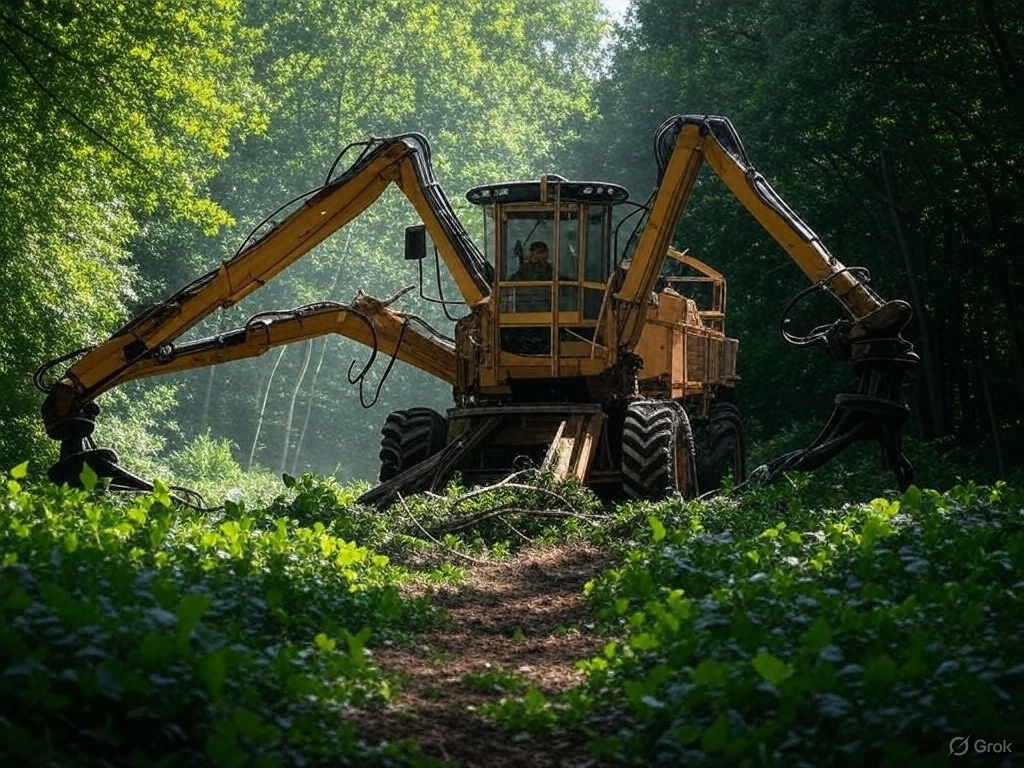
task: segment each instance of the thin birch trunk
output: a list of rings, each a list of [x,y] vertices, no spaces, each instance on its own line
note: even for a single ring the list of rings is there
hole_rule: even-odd
[[[306,345],[306,352],[300,374],[294,386],[290,402],[284,435],[279,473],[283,474],[286,468],[290,438],[296,400],[308,368],[311,357],[313,344],[313,340],[309,339]]]
[[[293,458],[292,475],[296,473],[300,454],[309,422],[315,394],[317,381],[325,356],[326,350],[330,336],[324,338],[319,359],[312,378],[307,400],[307,408],[304,419],[303,425]],[[328,296],[332,295],[341,279],[343,261],[348,252],[353,230],[349,228],[339,259],[338,268],[331,286],[328,292]]]
[[[283,346],[271,371],[265,390],[256,430],[247,465],[247,470],[251,470],[258,441],[274,377],[286,350],[288,346]]]
[[[325,356],[326,349],[330,339],[329,335],[324,339],[320,355],[311,382],[307,403],[307,407],[301,432],[293,457],[291,473],[296,474],[300,454],[304,439],[309,423],[313,401],[316,389],[316,385]]]

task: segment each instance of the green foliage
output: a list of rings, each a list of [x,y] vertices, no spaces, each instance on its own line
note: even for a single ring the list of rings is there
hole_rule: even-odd
[[[600,654],[578,663],[587,681],[567,694],[548,695],[501,668],[463,677],[463,687],[499,697],[477,708],[512,731],[548,737],[570,730],[588,734],[592,756],[613,764],[810,764],[941,759],[951,737],[966,732],[994,740],[1019,738],[1023,658],[1014,632],[1024,618],[1017,588],[1024,561],[1024,491],[1004,484],[956,486],[944,494],[917,488],[869,503],[826,507],[806,475],[792,475],[792,482],[704,501],[625,504],[586,533],[620,552],[621,561],[584,588],[603,630],[611,637]],[[488,517],[445,538],[441,566],[423,573],[396,566],[382,552],[405,554],[415,563],[428,545],[410,517],[429,527],[493,507],[548,504],[546,493],[504,486],[467,498],[456,483],[442,495],[413,497],[381,514],[354,504],[359,491],[326,479],[285,476],[286,491],[264,511],[229,502],[221,513],[203,515],[173,506],[169,487],[158,481],[151,495],[113,501],[98,495],[102,487],[90,469],[82,473],[83,491],[26,485],[29,467],[20,464],[0,480],[0,670],[2,743],[13,758],[42,755],[56,762],[128,754],[138,763],[166,753],[182,761],[327,761],[391,759],[421,762],[408,743],[370,750],[340,716],[348,708],[392,700],[396,687],[374,667],[367,645],[433,627],[438,617],[427,599],[402,596],[403,583],[457,583],[462,573],[447,562],[448,548],[490,552],[512,544]],[[578,485],[530,483],[571,498],[581,513],[597,505]],[[524,511],[517,525],[535,542],[556,536],[548,523],[533,526]],[[580,537],[566,521],[559,536]]]
[[[38,420],[39,396],[31,388],[30,373],[40,363],[82,345],[101,341],[125,315],[126,306],[136,298],[137,275],[126,248],[129,238],[140,233],[139,216],[157,213],[212,230],[232,220],[209,196],[206,186],[234,137],[263,128],[266,119],[259,87],[252,80],[251,64],[258,34],[240,27],[241,3],[223,0],[197,8],[179,0],[157,3],[6,2],[0,28],[0,154],[6,159],[0,168],[0,270],[4,275],[4,299],[0,304],[0,418],[5,433],[0,444],[0,465],[9,466],[26,455],[49,456]]]
[[[441,494],[417,494],[380,511],[358,505],[355,500],[369,487],[364,483],[341,485],[331,478],[320,478],[307,473],[299,478],[284,476],[288,492],[277,497],[268,509],[272,515],[286,517],[301,525],[330,525],[336,534],[394,557],[419,558],[432,550],[428,568],[422,575],[429,584],[459,583],[463,571],[449,560],[452,551],[503,560],[527,545],[545,544],[596,535],[596,515],[601,512],[601,504],[594,494],[574,480],[556,481],[548,475],[532,472],[519,475],[518,482],[468,493],[456,477]],[[441,548],[432,545],[428,535],[441,543]],[[569,510],[569,517],[556,514],[561,510]]]
[[[167,486],[158,482],[154,494],[126,499],[103,498],[91,492],[23,484],[25,465],[19,465],[0,483],[0,670],[0,754],[10,763],[97,764],[110,760],[147,764],[167,758],[188,765],[207,759],[214,764],[293,764],[297,761],[368,760],[411,753],[401,744],[380,752],[361,744],[342,716],[346,707],[390,699],[394,688],[371,663],[366,645],[433,623],[435,611],[421,598],[402,597],[398,588],[408,577],[383,556],[338,535],[331,525],[304,526],[232,503],[220,514],[202,514],[172,506]],[[95,476],[82,478],[94,487]]]
[[[537,686],[529,686],[520,697],[504,697],[496,702],[484,704],[476,707],[476,711],[496,719],[512,732],[519,733],[527,732],[544,733],[555,731],[561,715],[553,703]]]
[[[320,478],[306,474],[298,478],[285,475],[285,484],[292,494],[279,496],[270,508],[274,514],[286,516],[301,525],[331,525],[344,538],[378,549],[385,547],[390,541],[391,533],[386,517],[355,504],[355,500],[368,487],[365,483],[346,486],[339,485],[333,478]]]
[[[98,420],[95,438],[98,443],[116,450],[124,466],[143,477],[171,477],[165,458],[169,445],[180,444],[182,437],[172,414],[177,402],[177,388],[173,385],[143,387],[135,382],[104,394],[98,401],[104,415]]]
[[[618,638],[599,656],[580,663],[588,683],[546,707],[510,700],[488,711],[511,728],[545,733],[557,728],[584,727],[592,733],[592,754],[615,764],[815,764],[878,761],[891,765],[914,759],[945,759],[949,738],[968,732],[995,740],[1021,738],[1024,656],[1014,635],[1024,616],[1017,589],[1024,562],[1024,491],[1001,483],[990,487],[962,484],[943,494],[913,487],[903,495],[829,509],[805,504],[801,491],[782,485],[704,503],[638,505],[626,510],[633,522],[619,545],[625,560],[586,586],[606,630]]]
[[[186,441],[171,414],[177,403],[176,387],[166,386],[145,388],[129,385],[106,394],[101,400],[103,415],[97,424],[96,440],[101,444],[115,449],[126,468],[145,478],[161,477],[174,479],[175,483],[201,493],[209,506],[216,506],[228,498],[236,502],[243,499],[251,505],[269,502],[282,491],[281,479],[259,466],[245,472],[235,458],[230,440],[214,438],[208,429]]]
[[[469,690],[480,693],[492,694],[499,693],[521,693],[527,691],[527,686],[517,673],[507,670],[496,669],[480,673],[469,673],[462,678],[462,685]]]
[[[182,448],[171,453],[168,458],[169,475],[203,495],[209,504],[216,504],[228,498],[236,502],[244,500],[252,506],[268,502],[282,492],[282,480],[260,466],[245,472],[234,458],[230,442],[225,439],[214,439],[209,431],[198,435]]]

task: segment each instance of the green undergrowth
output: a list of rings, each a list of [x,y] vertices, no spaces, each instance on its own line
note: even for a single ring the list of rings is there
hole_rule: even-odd
[[[457,476],[440,493],[417,494],[403,499],[382,511],[355,504],[364,487],[338,484],[334,479],[305,475],[295,478],[285,475],[285,484],[291,493],[279,497],[269,508],[271,514],[283,514],[304,524],[332,521],[338,534],[410,563],[418,553],[428,557],[430,564],[451,559],[452,552],[499,560],[506,559],[522,548],[580,539],[595,534],[606,515],[598,498],[575,480],[556,481],[549,475],[533,471],[521,473],[504,486],[467,489]]]
[[[906,493],[861,504],[824,508],[815,503],[821,491],[799,474],[786,483],[704,503],[637,504],[621,509],[615,537],[606,540],[621,551],[624,561],[587,585],[587,595],[610,639],[601,656],[581,662],[587,682],[568,694],[547,699],[536,690],[483,708],[513,730],[543,734],[570,729],[589,734],[590,753],[606,763],[642,765],[784,765],[945,763],[952,738],[971,736],[972,757],[998,762],[1004,741],[1024,750],[1024,648],[1019,639],[1024,620],[1024,496],[1018,487],[962,485],[943,494],[913,487]]]
[[[285,492],[260,509],[234,503],[205,513],[177,505],[163,483],[152,494],[120,498],[102,493],[91,475],[81,491],[28,482],[23,465],[0,478],[0,764],[258,765],[432,764],[412,742],[367,743],[345,717],[350,708],[372,709],[396,700],[402,683],[374,666],[374,647],[410,642],[447,620],[431,601],[431,585],[459,585],[471,558],[502,561],[528,545],[590,543],[618,553],[619,563],[587,584],[586,594],[607,642],[602,654],[580,662],[586,681],[567,693],[552,697],[502,669],[464,677],[461,688],[498,697],[476,710],[542,746],[553,733],[575,732],[600,764],[739,765],[903,764],[945,760],[952,737],[1024,745],[1024,655],[1018,635],[1024,623],[1024,495],[1017,485],[957,485],[945,493],[913,489],[863,503],[843,504],[839,485],[795,473],[778,484],[695,502],[634,503],[608,508],[578,484],[527,472],[500,486],[471,492],[456,480],[440,493],[414,495],[381,512],[355,503],[363,488],[307,475],[284,478]]]
[[[373,648],[381,643],[402,643],[446,621],[425,590],[403,587],[460,584],[465,573],[464,555],[501,561],[524,545],[578,538],[595,527],[600,505],[585,488],[533,474],[520,476],[523,486],[470,493],[455,480],[440,495],[415,495],[383,512],[356,504],[366,485],[342,485],[330,478],[284,476],[285,492],[258,509],[228,500],[218,509],[199,511],[177,503],[172,491],[158,480],[154,493],[121,497],[105,494],[90,471],[82,476],[87,491],[31,482],[24,464],[0,479],[0,763],[176,765],[430,764],[412,743],[365,744],[345,719],[346,709],[380,707],[400,694],[400,683],[373,665]],[[580,518],[533,514],[551,508],[572,509]]]
[[[0,479],[0,760],[1,764],[274,765],[421,762],[414,745],[395,743],[377,747],[364,744],[343,717],[347,707],[380,705],[395,696],[394,684],[373,665],[371,646],[431,627],[441,618],[426,598],[409,598],[399,589],[412,575],[351,536],[339,521],[294,520],[286,508],[252,511],[229,502],[221,511],[202,513],[175,505],[162,483],[153,494],[123,498],[100,495],[94,476],[83,476],[89,491],[26,484],[24,464]]]

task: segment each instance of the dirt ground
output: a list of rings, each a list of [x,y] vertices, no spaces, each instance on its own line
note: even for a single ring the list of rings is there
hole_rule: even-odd
[[[568,737],[518,742],[503,728],[467,709],[472,706],[499,700],[504,693],[475,692],[463,683],[467,675],[501,671],[515,673],[521,680],[549,694],[564,691],[579,683],[583,677],[573,666],[579,660],[599,653],[607,639],[596,636],[582,591],[584,583],[612,564],[608,554],[585,545],[529,550],[510,563],[470,567],[465,585],[440,592],[433,598],[451,617],[447,628],[428,634],[412,647],[376,648],[374,654],[375,663],[404,680],[402,696],[386,710],[357,712],[350,718],[370,741],[414,738],[427,754],[463,766],[580,766],[589,764],[583,745]]]

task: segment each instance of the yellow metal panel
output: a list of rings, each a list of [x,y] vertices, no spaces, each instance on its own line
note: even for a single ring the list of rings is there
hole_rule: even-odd
[[[521,326],[552,326],[553,312],[501,312],[498,316],[500,326],[506,327]],[[560,311],[558,315],[560,323],[583,327],[590,327],[595,325],[595,320],[582,320],[580,312],[572,311]]]
[[[685,333],[679,330],[673,330],[672,335],[671,378],[673,385],[681,384],[684,380],[684,364],[685,358],[684,343]]]

